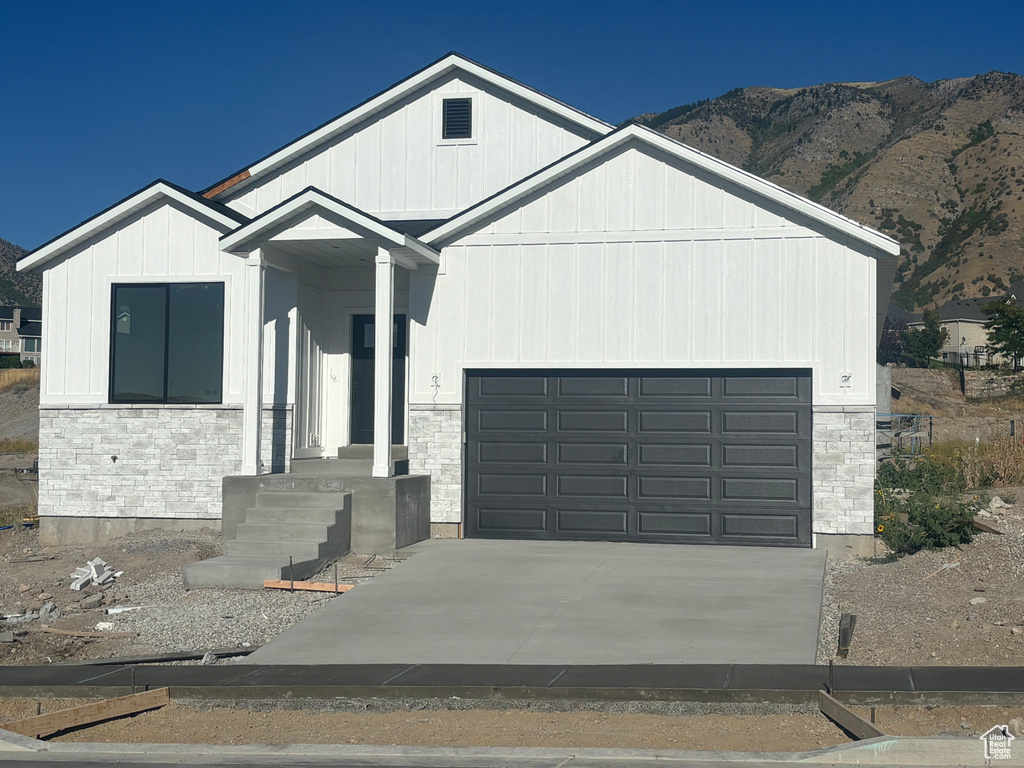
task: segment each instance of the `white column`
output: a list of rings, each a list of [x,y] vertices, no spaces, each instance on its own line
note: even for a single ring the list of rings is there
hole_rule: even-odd
[[[265,263],[261,250],[255,249],[247,258],[245,274],[245,345],[245,369],[243,411],[242,475],[262,475],[261,449],[263,342]]]
[[[376,259],[375,300],[374,378],[374,437],[372,477],[392,477],[391,450],[392,417],[393,337],[394,268],[394,259],[386,248],[378,248]]]

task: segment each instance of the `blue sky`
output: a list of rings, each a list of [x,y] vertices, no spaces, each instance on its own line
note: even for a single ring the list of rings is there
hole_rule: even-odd
[[[784,3],[758,2],[533,2],[383,2],[311,1],[31,2],[0,0],[0,237],[32,249],[160,176],[194,190],[206,187],[443,55],[453,49],[610,122],[718,95],[738,86],[794,87],[835,81],[884,80],[909,74],[930,81],[995,70],[1024,72],[1024,4],[930,2]]]

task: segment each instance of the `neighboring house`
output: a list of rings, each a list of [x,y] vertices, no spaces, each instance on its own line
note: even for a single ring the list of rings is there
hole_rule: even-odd
[[[988,318],[983,309],[987,305],[1000,300],[999,297],[980,298],[950,301],[938,308],[943,327],[948,330],[948,337],[940,352],[942,359],[948,362],[965,364],[973,366],[1013,362],[1001,355],[992,353],[989,347],[988,331],[983,327]],[[919,314],[906,323],[908,328],[923,328],[923,320]],[[1002,298],[1003,302],[1018,301],[1011,285],[1011,290]],[[1024,298],[1024,291],[1019,291]]]
[[[29,361],[38,366],[41,361],[41,310],[37,308],[0,307],[0,355],[18,355],[21,362]]]
[[[435,535],[835,547],[845,552],[873,552],[875,350],[899,249],[895,240],[641,125],[615,127],[453,53],[199,194],[157,181],[20,259],[19,269],[44,273],[46,367],[41,381],[40,514],[43,538],[86,539],[138,527],[215,525],[222,514],[221,478],[287,468],[303,458],[335,458],[352,443],[372,443],[372,476],[393,474],[393,444],[407,448],[410,471],[431,476],[430,517]]]

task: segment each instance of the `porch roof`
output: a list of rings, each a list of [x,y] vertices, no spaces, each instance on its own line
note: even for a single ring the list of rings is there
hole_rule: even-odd
[[[222,249],[234,253],[246,253],[267,243],[277,245],[296,255],[329,265],[357,264],[368,260],[372,262],[377,248],[388,249],[397,263],[408,269],[417,269],[420,264],[439,264],[439,252],[397,226],[385,222],[314,187],[308,187],[219,239]]]

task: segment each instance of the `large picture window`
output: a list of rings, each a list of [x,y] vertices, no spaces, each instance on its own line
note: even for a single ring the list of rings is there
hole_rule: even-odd
[[[110,403],[220,403],[222,399],[224,308],[224,283],[178,283],[113,285],[112,297]]]

